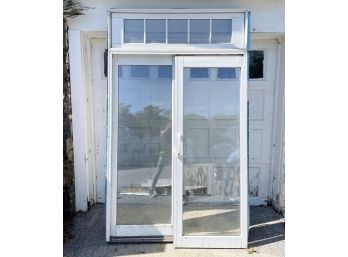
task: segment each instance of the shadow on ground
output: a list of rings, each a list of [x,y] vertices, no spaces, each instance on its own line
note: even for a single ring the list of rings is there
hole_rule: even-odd
[[[137,244],[129,244],[125,243],[119,244],[109,244],[105,242],[105,206],[102,204],[97,204],[85,213],[78,213],[71,224],[64,224],[64,229],[69,229],[70,233],[64,244],[64,257],[87,257],[91,256],[100,257],[127,256],[147,254],[151,256],[198,256],[194,254],[201,256],[250,256],[246,250],[235,249],[234,251],[223,249],[195,249],[174,249],[172,244],[151,243]],[[266,206],[250,207],[250,220],[249,243],[249,247],[257,247],[261,246],[262,250],[268,256],[282,256],[284,244],[272,244],[272,243],[284,240],[285,225],[284,218],[270,207]],[[257,256],[263,256],[262,254]]]
[[[271,207],[267,206],[250,206],[250,218],[249,237],[248,239],[249,243],[249,247],[255,247],[264,245],[280,241],[285,239],[285,223],[284,219],[282,215],[274,211]]]

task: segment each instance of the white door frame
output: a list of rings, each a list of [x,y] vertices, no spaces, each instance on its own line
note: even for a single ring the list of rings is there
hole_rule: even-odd
[[[92,205],[97,202],[97,198],[96,179],[97,175],[96,173],[95,146],[94,110],[93,112],[94,105],[94,99],[92,87],[92,39],[107,39],[107,34],[104,32],[96,32],[81,32],[82,44],[81,49],[82,47],[83,72],[83,76],[85,84],[84,91],[84,100],[85,122],[85,129],[86,133],[85,138],[86,142],[85,149],[85,153],[87,173],[87,200],[89,205]]]
[[[159,241],[171,241],[173,233],[173,207],[171,211],[171,224],[137,225],[117,225],[117,150],[118,116],[118,104],[116,99],[118,99],[118,65],[173,65],[172,56],[169,55],[165,56],[155,55],[151,56],[127,55],[118,55],[111,53],[108,60],[111,65],[112,69],[109,69],[108,78],[108,134],[107,138],[108,142],[107,147],[107,168],[106,217],[106,241],[110,241],[111,237],[113,237],[113,241],[120,241],[122,237],[162,237]],[[173,206],[173,193],[172,195],[171,202],[171,206]],[[172,179],[173,177],[173,166],[172,164]],[[159,240],[155,238],[154,241]],[[146,240],[151,241],[151,239]]]
[[[247,144],[247,62],[246,55],[242,56],[179,56],[175,58],[175,78],[174,121],[174,156],[173,163],[176,171],[175,174],[173,187],[174,197],[174,247],[204,248],[246,248],[248,240],[248,189]],[[183,158],[183,102],[183,71],[185,67],[234,67],[241,68],[240,87],[240,224],[241,232],[240,236],[183,236]]]

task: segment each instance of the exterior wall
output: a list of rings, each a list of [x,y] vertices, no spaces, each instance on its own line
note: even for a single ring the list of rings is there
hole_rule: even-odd
[[[284,33],[284,1],[280,0],[239,0],[235,1],[221,0],[212,1],[206,0],[179,0],[175,1],[163,0],[152,0],[148,1],[138,0],[129,1],[125,0],[114,1],[108,0],[79,0],[82,5],[93,8],[85,11],[85,14],[68,20],[70,32],[69,33],[69,50],[71,66],[72,108],[73,116],[74,152],[75,176],[76,211],[80,210],[85,211],[88,209],[89,191],[90,186],[89,181],[88,161],[89,157],[88,150],[86,150],[88,138],[86,126],[86,119],[86,91],[84,79],[84,67],[86,64],[83,55],[85,44],[81,32],[107,31],[107,10],[111,8],[148,8],[164,9],[167,8],[201,8],[218,9],[222,8],[239,9],[243,9],[251,11],[251,27],[252,37],[265,37],[272,39]],[[273,156],[273,163],[280,156]]]
[[[117,0],[119,1],[111,0],[80,0],[79,2],[85,6],[91,7],[95,8],[85,11],[85,15],[80,16],[73,19],[69,22],[70,29],[74,30],[91,31],[106,31],[107,27],[107,10],[111,8],[129,9],[134,8],[156,9],[177,8],[218,9],[222,8],[241,9],[249,10],[251,13],[251,32],[269,32],[284,33],[284,0],[213,0],[178,0],[174,1],[166,0],[151,0],[147,1],[141,0]]]
[[[83,67],[82,60],[81,37],[80,31],[70,30],[69,33],[69,42],[70,72],[71,90],[72,112],[74,142],[74,160],[75,194],[75,203],[76,211],[85,211],[88,209],[87,198],[87,164],[86,160],[87,158],[85,149],[86,149],[85,108],[85,92],[82,68]]]
[[[270,193],[269,197],[273,207],[280,212],[285,212],[285,159],[284,161],[285,153],[284,148],[285,142],[284,127],[285,119],[284,121],[285,107],[284,99],[285,87],[285,78],[284,74],[285,66],[285,53],[284,36],[278,42],[278,53],[279,57],[277,66],[279,70],[277,73],[279,77],[278,78],[278,86],[275,92],[276,106],[274,113],[274,117],[273,140],[273,153],[272,166],[270,180]]]

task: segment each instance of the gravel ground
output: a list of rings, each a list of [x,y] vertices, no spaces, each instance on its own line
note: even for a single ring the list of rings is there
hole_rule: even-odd
[[[284,256],[285,235],[285,222],[284,218],[270,207],[264,206],[251,207],[249,238],[249,249],[174,249],[172,243],[162,244],[158,243],[136,244],[109,244],[105,242],[105,229],[104,204],[97,204],[85,213],[78,213],[71,224],[70,228],[64,228],[69,232],[65,234],[64,253],[64,257],[102,257],[125,256],[142,256],[155,257],[164,256],[168,257],[175,256],[187,256],[191,257],[195,256],[204,257],[222,257],[226,256],[233,257],[251,256],[264,257],[276,257]]]

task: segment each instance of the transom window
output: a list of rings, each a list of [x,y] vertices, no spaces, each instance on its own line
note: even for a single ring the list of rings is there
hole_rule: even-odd
[[[159,43],[182,44],[212,44],[231,43],[232,37],[232,19],[124,19],[124,43]]]
[[[111,35],[109,42],[109,48],[136,48],[141,44],[145,47],[152,48],[156,48],[159,43],[164,47],[175,49],[180,49],[175,45],[186,45],[187,49],[192,49],[193,45],[198,45],[209,48],[233,48],[246,49],[246,42],[245,31],[246,27],[245,20],[245,12],[229,11],[225,11],[219,10],[215,11],[209,10],[151,10],[144,12],[137,10],[132,11],[128,10],[116,10],[111,13],[109,27]]]
[[[124,19],[124,43],[159,43],[182,44],[210,44],[231,43],[232,37],[232,19]]]

